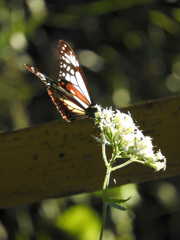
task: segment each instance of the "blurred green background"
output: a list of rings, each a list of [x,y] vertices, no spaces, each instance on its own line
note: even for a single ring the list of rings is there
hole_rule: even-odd
[[[150,0],[125,0],[79,1],[68,0],[64,1],[56,0],[0,0],[0,108],[0,131],[7,131],[26,127],[54,120],[61,119],[60,115],[51,101],[43,84],[24,67],[24,63],[32,64],[49,77],[56,80],[58,77],[59,65],[57,45],[60,39],[67,41],[75,52],[88,80],[94,100],[103,106],[119,108],[132,103],[174,95],[180,93],[180,10],[179,1],[175,0],[154,1]],[[27,240],[32,239],[45,240],[66,239],[88,240],[99,239],[102,209],[101,194],[95,193],[91,195],[85,194],[68,198],[48,200],[39,203],[0,210],[0,240]],[[133,240],[180,239],[180,208],[179,183],[180,178],[175,177],[170,179],[145,183],[137,185],[132,184],[111,190],[111,194],[116,197],[125,198],[132,196],[131,200],[126,204],[128,210],[124,212],[109,208],[106,224],[106,229],[104,233],[104,240]]]

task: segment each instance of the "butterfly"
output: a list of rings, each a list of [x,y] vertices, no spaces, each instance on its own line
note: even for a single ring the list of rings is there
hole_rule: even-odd
[[[47,90],[52,100],[56,106],[58,110],[66,121],[71,122],[78,120],[84,119],[88,117],[95,118],[95,114],[98,110],[93,104],[93,100],[89,88],[88,84],[82,69],[72,49],[69,44],[62,40],[60,40],[58,46],[60,62],[60,68],[58,82],[56,82],[43,74],[35,67],[28,64],[25,64],[28,70],[40,78],[41,81],[46,84]]]

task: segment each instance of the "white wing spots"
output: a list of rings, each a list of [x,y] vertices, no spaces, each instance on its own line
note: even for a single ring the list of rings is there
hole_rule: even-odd
[[[79,67],[79,64],[75,57],[75,56],[72,55],[71,57],[71,61],[75,67]]]
[[[71,101],[69,100],[64,99],[64,103],[66,103],[67,104],[69,109],[72,110],[73,110],[74,113],[84,113],[85,115],[85,110],[80,107]]]
[[[32,65],[30,68],[32,73],[35,73],[35,69]]]
[[[41,81],[45,83],[47,87],[51,87],[52,84],[51,83],[46,77],[45,75],[39,72],[38,71],[37,75],[41,80]]]
[[[42,79],[46,80],[45,76],[43,76],[45,75],[39,72],[37,72],[37,76]]]
[[[87,100],[87,101],[86,103],[85,103],[77,97],[75,92],[70,92],[77,101],[81,104],[83,108],[87,108],[90,104],[92,104],[91,96],[90,96],[86,80],[81,72],[79,63],[73,51],[68,44],[63,43],[65,42],[60,42],[59,49],[60,64],[59,79],[58,81],[65,80],[71,83]],[[89,103],[87,106],[87,103],[88,102]]]
[[[83,79],[80,73],[78,72],[76,72],[75,76],[77,80],[78,84],[79,86],[81,86],[76,88],[85,96],[89,103],[91,103],[91,100],[87,89]]]
[[[52,84],[50,79],[49,79],[36,68],[28,64],[24,65],[27,67],[29,71],[30,71],[38,77],[39,77],[42,82],[46,84],[47,87],[51,87]]]
[[[74,95],[75,95],[74,89],[73,91],[71,88],[70,92]]]
[[[73,69],[70,69],[70,72],[73,76],[75,73]]]
[[[70,60],[66,58],[65,59],[66,63],[69,64],[70,64]]]
[[[66,76],[66,80],[71,82],[71,77],[69,73],[67,73]]]
[[[72,52],[70,52],[70,54],[65,53],[63,57],[62,55],[62,59],[65,60],[66,63],[70,63],[75,67],[79,67],[79,65],[78,61],[77,61],[75,56],[74,56]]]
[[[71,83],[77,87],[77,79],[75,78],[76,77],[71,75]]]
[[[85,109],[88,108],[88,105],[82,101],[80,100],[81,99],[75,96],[74,97]]]
[[[69,56],[66,52],[64,55],[64,59],[68,64],[70,61],[70,54]],[[73,63],[72,62],[72,64],[73,64]]]
[[[70,72],[71,74],[70,69],[71,69],[70,66],[67,66],[67,70],[66,68],[67,72]]]

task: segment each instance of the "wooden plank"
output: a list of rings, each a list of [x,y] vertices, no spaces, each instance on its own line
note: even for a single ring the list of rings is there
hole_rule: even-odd
[[[99,132],[93,124],[93,120],[85,120],[75,123],[68,123],[64,121],[57,122],[53,122],[30,128],[7,133],[1,133],[0,138],[0,206],[1,208],[34,202],[49,198],[62,197],[79,193],[101,190],[105,172],[105,167],[101,155],[101,146],[93,139],[92,135],[98,136]],[[153,137],[153,143],[161,149],[163,154],[168,158],[167,170],[154,174],[153,170],[135,163],[123,169],[116,171],[112,176],[111,183],[111,187],[115,187],[124,184],[132,182],[140,182],[178,175],[180,172],[180,149],[179,145],[180,127],[180,96],[170,98],[147,102],[130,106],[121,110],[124,112],[130,111],[133,118],[137,120],[138,125],[143,129],[145,134]],[[117,179],[115,185],[113,178]]]

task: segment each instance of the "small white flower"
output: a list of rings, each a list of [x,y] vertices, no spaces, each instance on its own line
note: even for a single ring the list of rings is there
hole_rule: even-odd
[[[156,162],[156,171],[158,171],[162,169],[165,170],[166,168],[166,163],[164,162]]]
[[[101,140],[103,144],[111,145],[115,154],[118,154],[114,158],[119,157],[119,153],[121,156],[139,160],[143,163],[153,168],[158,171],[162,169],[165,169],[166,165],[166,159],[162,154],[160,150],[155,154],[153,149],[152,140],[149,136],[144,136],[143,134],[135,124],[130,114],[121,113],[118,109],[115,113],[112,109],[103,109],[100,105],[96,105],[98,112],[96,113],[96,117],[95,122],[101,130]],[[100,141],[99,137],[97,140]]]

